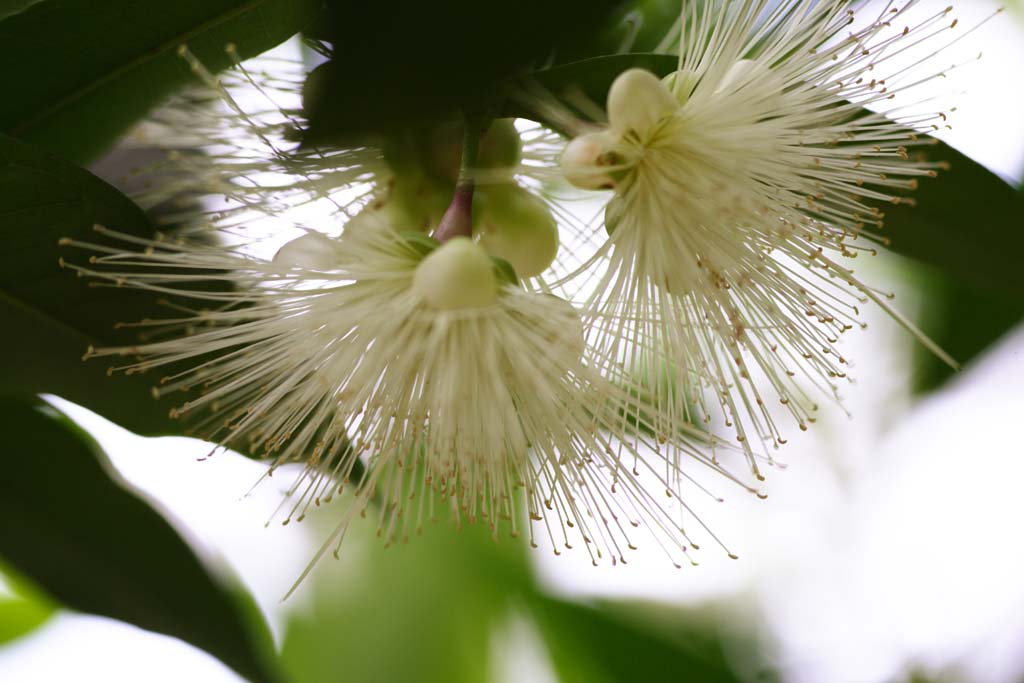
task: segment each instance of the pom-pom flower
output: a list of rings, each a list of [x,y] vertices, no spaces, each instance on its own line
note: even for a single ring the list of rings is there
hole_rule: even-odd
[[[91,349],[88,356],[121,356],[135,359],[113,371],[165,371],[153,393],[193,392],[172,415],[192,420],[197,435],[274,458],[273,468],[296,461],[306,466],[289,491],[287,524],[351,484],[354,494],[331,542],[340,543],[350,522],[376,499],[378,534],[390,541],[404,540],[443,505],[459,520],[486,523],[497,534],[503,519],[514,536],[521,525],[516,511],[526,508],[533,543],[537,524],[556,548],[583,545],[595,563],[604,556],[623,563],[636,535],[651,534],[677,564],[693,546],[683,525],[695,519],[681,499],[692,478],[681,462],[685,456],[732,478],[712,455],[716,441],[691,428],[674,435],[670,445],[644,435],[651,428],[626,417],[636,414],[636,392],[606,379],[589,361],[579,314],[570,304],[550,294],[527,292],[515,283],[513,270],[468,238],[456,236],[441,244],[421,233],[396,233],[379,215],[369,214],[349,225],[339,239],[313,232],[284,244],[272,259],[254,258],[241,247],[212,246],[177,240],[143,241],[97,227],[105,236],[137,243],[142,253],[65,240],[66,245],[103,251],[78,272],[130,286],[192,298],[204,305],[176,318],[137,323],[172,336],[137,346]],[[228,280],[234,288],[221,292],[188,283],[214,277]],[[193,268],[196,276],[166,275],[168,268]]]
[[[934,54],[935,37],[956,26],[948,7],[915,24],[902,24],[917,2],[887,3],[876,18],[863,23],[845,1],[792,0],[782,1],[683,3],[677,70],[662,79],[645,70],[631,69],[618,76],[607,95],[607,126],[570,141],[561,160],[567,180],[584,189],[614,189],[605,209],[602,246],[573,275],[593,281],[580,297],[597,313],[589,321],[589,341],[599,353],[631,366],[671,416],[710,415],[720,411],[744,444],[785,442],[762,393],[766,382],[804,430],[813,419],[814,401],[805,391],[806,382],[835,395],[837,378],[847,377],[847,361],[835,344],[842,333],[860,325],[858,306],[870,301],[882,306],[951,364],[951,360],[887,305],[887,296],[860,280],[842,259],[873,251],[886,205],[900,204],[921,177],[934,176],[940,164],[919,160],[913,150],[928,141],[920,133],[938,129],[946,115],[921,110],[913,100],[917,87],[943,75],[939,70],[922,76],[906,64],[907,50],[925,49],[925,60]]]

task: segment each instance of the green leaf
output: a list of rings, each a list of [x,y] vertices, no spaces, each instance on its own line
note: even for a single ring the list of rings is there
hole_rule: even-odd
[[[725,647],[717,625],[706,618],[697,620],[694,615],[672,614],[668,620],[670,629],[656,628],[654,615],[648,610],[630,616],[624,606],[611,603],[591,606],[538,595],[530,603],[531,611],[549,648],[549,655],[562,683],[615,683],[621,681],[690,681],[704,683],[737,683],[743,679],[733,672],[725,655]],[[774,679],[763,675],[756,680],[769,681]]]
[[[653,52],[666,49],[666,35],[678,28],[680,17],[680,0],[636,0],[622,3],[603,23],[592,31],[561,47],[556,54],[557,63],[567,63],[588,59],[600,55]],[[690,0],[697,3],[703,0]]]
[[[438,524],[427,524],[421,536],[389,548],[373,534],[372,521],[357,520],[340,550],[340,562],[323,559],[313,579],[309,613],[296,613],[288,624],[281,657],[292,683],[319,683],[323,681],[399,681],[411,683],[475,683],[488,680],[488,662],[492,645],[492,630],[502,624],[512,599],[533,589],[523,544],[505,537],[495,542],[484,527],[470,524],[458,531],[447,520],[447,502],[436,500]]]
[[[132,124],[195,76],[175,51],[184,43],[210,71],[217,71],[232,64],[224,46],[233,42],[242,58],[252,57],[278,44],[298,32],[311,19],[317,6],[315,0],[176,0],[172,2],[108,0],[46,0],[0,22],[0,70],[4,75],[4,95],[0,109],[0,131],[35,143],[82,163],[95,158]]]
[[[11,569],[0,564],[0,580],[10,593],[5,595],[0,592],[0,645],[28,634],[46,622],[58,607],[30,583]]]
[[[307,99],[310,128],[305,141],[335,140],[351,134],[429,124],[457,114],[460,108],[486,109],[498,83],[549,58],[558,46],[599,26],[617,3],[613,0],[520,0],[514,3],[488,3],[475,0],[364,2],[329,0],[329,19],[324,33],[335,50],[331,61],[318,69],[316,80],[311,80]]]
[[[649,53],[624,53],[589,58],[536,71],[508,83],[507,87],[513,91],[519,88],[534,89],[539,87],[561,99],[563,104],[573,110],[573,100],[581,93],[589,101],[603,108],[607,100],[607,94],[614,79],[625,70],[632,68],[646,69],[662,77],[676,70],[679,59],[673,55]],[[542,112],[530,109],[528,102],[518,100],[507,102],[501,116],[522,117],[541,122],[557,130],[557,122],[546,121]],[[576,112],[583,116],[584,112]]]
[[[116,476],[102,451],[85,433],[51,407],[40,402],[6,397],[0,399],[0,431],[5,434],[4,476],[0,480],[0,556],[61,603],[76,610],[118,619],[152,631],[177,637],[212,654],[250,680],[259,683],[279,680],[270,661],[272,641],[250,598],[240,590],[212,577],[169,523]]]
[[[945,274],[938,269],[916,264],[912,269],[919,274],[916,279],[921,291],[922,311],[919,317],[921,328],[927,330],[929,337],[961,364],[965,365],[981,355],[997,341],[1024,320],[1024,297],[986,291],[972,284]],[[935,390],[956,374],[950,367],[919,345],[915,351],[913,382],[915,391],[924,392]]]
[[[943,273],[982,292],[1018,297],[1024,294],[1024,270],[1020,266],[1020,254],[1024,252],[1024,195],[998,176],[949,145],[938,143],[926,151],[927,159],[949,163],[949,169],[938,173],[938,178],[921,180],[919,188],[911,194],[915,205],[891,206],[885,209],[885,230],[893,251],[938,268]]]
[[[8,16],[16,14],[23,11],[32,5],[42,0],[0,0],[0,19],[4,19]]]
[[[149,394],[154,379],[140,376],[107,377],[107,363],[95,360],[83,363],[82,356],[90,344],[132,343],[136,338],[115,330],[115,322],[139,320],[159,313],[154,294],[125,288],[95,287],[57,264],[60,258],[86,265],[89,252],[57,246],[63,236],[100,244],[105,240],[92,230],[95,223],[135,236],[151,237],[154,229],[145,214],[124,195],[84,170],[28,144],[0,135],[0,186],[4,205],[0,210],[0,237],[6,247],[0,252],[0,315],[5,331],[0,343],[4,360],[0,391],[30,393],[54,393],[87,407],[136,432],[149,435],[181,432],[181,426],[167,418],[169,403],[155,401]]]
[[[1024,269],[1020,268],[1020,254],[1024,252],[1024,195],[988,169],[948,145],[941,143],[927,150],[927,158],[949,163],[949,170],[941,171],[936,179],[924,179],[912,195],[915,204],[894,206],[886,209],[885,230],[892,250],[917,261],[923,290],[922,326],[936,343],[962,365],[973,360],[1024,319]],[[930,391],[940,386],[955,373],[931,354],[918,353],[913,381],[917,391]]]

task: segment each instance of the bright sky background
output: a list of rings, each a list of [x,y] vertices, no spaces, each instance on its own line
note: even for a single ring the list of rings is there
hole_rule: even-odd
[[[667,569],[661,554],[641,555],[626,567],[591,567],[585,554],[533,553],[538,572],[551,589],[570,596],[636,596],[683,602],[729,597],[753,619],[764,620],[782,655],[778,664],[791,683],[877,683],[897,675],[908,660],[936,668],[955,662],[976,683],[1014,683],[1024,675],[1024,549],[1019,540],[1024,501],[1018,489],[1024,477],[1024,448],[1019,430],[1024,409],[1024,329],[1019,329],[937,395],[912,406],[908,388],[912,340],[877,311],[869,313],[870,332],[850,335],[843,352],[857,360],[857,382],[844,392],[853,420],[826,406],[818,426],[805,434],[796,434],[783,453],[789,469],[769,474],[769,500],[759,501],[736,493],[707,511],[711,524],[741,558],[735,562],[709,548],[701,551],[699,568]],[[245,495],[263,466],[231,455],[198,462],[210,447],[188,439],[141,439],[79,408],[59,404],[95,435],[124,476],[170,509],[208,556],[229,566],[253,592],[279,636],[285,610],[303,606],[303,594],[283,607],[279,601],[315,549],[318,540],[301,527],[264,526],[280,495],[272,484]],[[107,619],[62,613],[35,633],[0,649],[0,682],[47,683],[63,680],[104,683],[225,682],[241,680],[215,659],[182,643]],[[943,85],[964,92],[946,140],[1008,178],[1021,180],[1024,163],[1024,20],[1004,13],[943,55],[957,64],[985,52],[982,60],[955,71]],[[551,678],[529,626],[515,622],[508,625],[505,679],[540,682]],[[912,315],[915,305],[894,258],[880,257],[870,264],[875,282],[895,282],[901,308]],[[973,25],[995,10],[996,2],[971,0],[956,3],[962,24]],[[949,0],[924,3],[932,11]]]

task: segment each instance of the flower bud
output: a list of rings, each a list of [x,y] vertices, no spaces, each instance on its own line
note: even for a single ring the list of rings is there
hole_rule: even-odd
[[[446,189],[424,177],[416,178],[397,176],[393,180],[386,194],[379,204],[379,208],[391,226],[398,231],[416,231],[427,232],[436,226],[446,210],[451,198],[451,188]]]
[[[613,149],[617,138],[611,131],[599,131],[585,134],[575,138],[567,144],[560,161],[566,180],[573,185],[582,189],[612,189],[616,183],[611,175],[600,168],[614,161]]]
[[[546,204],[525,189],[515,184],[482,186],[478,191],[478,201],[475,207],[475,229],[479,242],[489,254],[508,261],[520,277],[532,277],[538,275],[548,268],[555,258],[559,244],[557,224]]]
[[[649,71],[637,68],[632,68],[621,73],[613,82],[608,94],[607,110],[609,122],[612,129],[622,132],[633,131],[641,135],[646,134],[654,125],[677,109],[679,105],[669,90],[659,78]]]
[[[462,125],[444,125],[418,132],[416,144],[419,162],[428,177],[446,187],[456,184],[460,170],[464,132]],[[480,138],[477,157],[474,167],[479,168],[507,168],[516,166],[520,162],[522,142],[511,118],[494,119]]]
[[[432,307],[444,310],[454,310],[487,307],[497,300],[498,289],[494,266],[484,249],[466,237],[454,237],[428,254],[416,268],[413,279],[413,291]]]
[[[318,232],[310,232],[284,244],[271,259],[273,263],[286,271],[292,268],[297,268],[311,270],[329,270],[338,266],[340,262],[340,252],[338,242]]]
[[[476,165],[480,168],[510,168],[518,165],[521,159],[522,142],[512,118],[502,118],[493,120],[487,130],[481,138],[479,144],[478,156]]]

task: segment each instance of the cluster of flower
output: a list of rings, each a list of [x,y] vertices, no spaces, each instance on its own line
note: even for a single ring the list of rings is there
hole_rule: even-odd
[[[621,73],[608,91],[605,126],[572,121],[579,134],[568,143],[547,128],[493,120],[469,157],[458,125],[395,137],[378,146],[282,153],[276,126],[239,106],[226,84],[192,65],[232,108],[200,127],[180,109],[164,111],[162,123],[204,140],[202,155],[175,157],[190,170],[179,185],[228,197],[232,208],[193,217],[195,223],[240,236],[254,212],[280,218],[294,206],[327,200],[342,230],[309,230],[264,259],[247,250],[248,240],[135,240],[137,250],[106,249],[82,272],[140,288],[192,297],[200,303],[172,319],[146,323],[164,329],[164,338],[138,346],[92,350],[89,354],[142,356],[129,371],[176,366],[155,392],[196,391],[174,415],[196,414],[195,427],[204,438],[307,466],[292,488],[292,520],[351,483],[355,491],[329,547],[375,499],[380,536],[400,541],[443,506],[458,518],[518,531],[523,506],[531,542],[539,529],[559,549],[580,542],[595,560],[624,561],[638,534],[651,536],[678,565],[693,547],[689,526],[705,528],[684,499],[688,488],[703,490],[699,470],[713,471],[755,494],[790,421],[803,430],[814,420],[815,394],[834,395],[848,364],[836,345],[841,334],[859,325],[858,306],[869,301],[887,307],[885,298],[840,262],[875,249],[886,203],[901,203],[918,180],[939,168],[912,153],[943,120],[942,113],[920,113],[911,93],[942,72],[925,73],[904,55],[956,25],[948,8],[910,23],[906,18],[919,2],[889,3],[865,22],[840,0],[684,2],[677,32],[678,69],[664,78],[636,68]],[[603,203],[603,221],[571,220],[565,197],[588,194]],[[229,76],[263,90],[289,86],[244,70]],[[230,290],[197,289],[192,280],[227,279]],[[259,153],[242,148],[241,138],[258,141]]]

